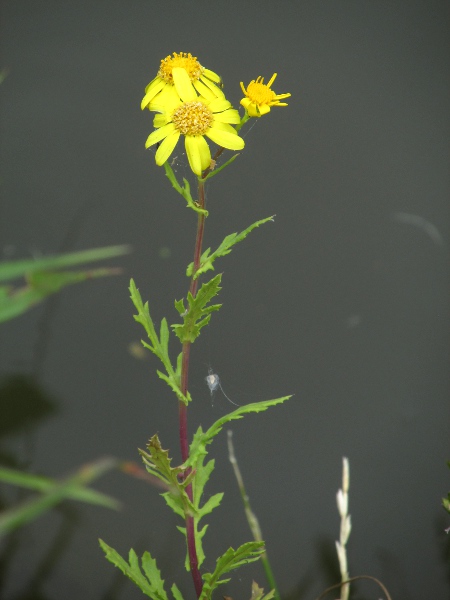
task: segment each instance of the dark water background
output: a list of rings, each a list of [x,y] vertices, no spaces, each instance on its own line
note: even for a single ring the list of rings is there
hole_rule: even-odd
[[[227,97],[237,106],[241,96],[238,82],[279,73],[274,90],[293,93],[288,108],[274,110],[250,130],[242,156],[209,186],[206,245],[216,246],[226,235],[276,212],[276,222],[260,228],[223,260],[223,307],[192,351],[190,427],[205,426],[233,408],[218,394],[213,407],[204,381],[209,363],[218,372],[228,395],[240,404],[295,393],[290,403],[233,424],[236,449],[282,592],[310,600],[331,582],[337,567],[334,546],[340,526],[334,497],[341,482],[341,456],[349,456],[351,475],[350,504],[353,526],[348,548],[350,573],[379,576],[397,600],[449,598],[449,572],[444,529],[450,522],[439,503],[450,487],[449,412],[448,228],[449,222],[449,4],[445,2],[287,2],[26,1],[2,2],[2,62],[9,74],[0,89],[2,106],[1,249],[4,260],[130,242],[134,253],[110,263],[124,267],[124,276],[95,281],[63,292],[50,312],[42,306],[3,326],[0,349],[3,398],[11,387],[43,409],[27,429],[16,428],[1,440],[1,448],[35,472],[57,477],[105,454],[135,461],[137,451],[155,431],[178,458],[177,407],[168,389],[154,374],[156,361],[134,359],[127,347],[143,335],[133,320],[127,285],[132,275],[156,318],[176,319],[172,301],[186,293],[185,265],[191,260],[196,219],[171,188],[144,143],[152,128],[150,114],[139,109],[144,87],[155,75],[160,59],[174,51],[192,52],[202,63],[223,75]],[[23,530],[18,547],[3,547],[0,597],[10,600],[27,598],[105,600],[143,597],[104,560],[96,541],[100,536],[125,555],[130,547],[153,552],[169,585],[176,580],[187,598],[193,597],[192,585],[181,564],[185,550],[174,518],[152,487],[114,472],[94,486],[124,502],[121,513],[70,503]],[[208,570],[219,553],[250,539],[222,434],[211,449],[217,466],[208,492],[226,491],[223,506],[210,516],[206,544]],[[243,568],[223,592],[236,598],[249,598],[251,578],[265,585],[260,565]],[[177,175],[188,175],[181,145],[175,151]],[[379,598],[382,593],[365,584],[354,597]],[[436,229],[409,222],[403,214],[420,216]],[[31,374],[39,375],[34,389],[22,394]]]

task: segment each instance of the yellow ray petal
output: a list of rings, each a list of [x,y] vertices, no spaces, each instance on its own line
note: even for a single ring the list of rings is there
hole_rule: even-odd
[[[234,109],[229,109],[222,112],[214,114],[214,118],[215,122],[227,123],[234,124],[238,124],[240,121],[240,117],[238,111]]]
[[[175,127],[173,123],[168,123],[168,124],[154,131],[149,135],[145,144],[145,147],[148,148],[154,144],[160,141],[175,131]]]
[[[175,88],[177,92],[181,99],[185,102],[193,101],[197,99],[197,95],[193,86],[191,82],[188,74],[185,69],[178,67],[174,67],[172,70],[172,74]]]
[[[236,132],[233,134],[227,131],[223,131],[222,129],[217,127],[214,124],[205,134],[214,142],[220,146],[228,149],[235,150],[240,150],[244,148],[245,144],[244,140],[237,135]],[[216,125],[224,125],[219,123]]]
[[[185,138],[185,147],[191,169],[196,175],[200,176],[205,169],[209,167],[211,160],[211,156],[209,147],[203,136],[191,136],[187,135]]]
[[[166,137],[159,147],[155,155],[156,164],[160,166],[164,164],[168,159],[172,153],[177,143],[180,136],[180,131],[175,131]]]

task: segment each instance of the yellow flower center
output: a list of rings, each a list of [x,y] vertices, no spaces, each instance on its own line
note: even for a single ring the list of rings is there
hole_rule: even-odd
[[[266,84],[261,83],[259,76],[257,80],[250,83],[247,88],[247,97],[253,102],[259,105],[266,104],[270,104],[276,97],[275,92],[269,88]]]
[[[190,53],[177,53],[173,52],[173,57],[169,55],[161,61],[160,68],[157,75],[167,82],[173,84],[172,68],[177,67],[182,68],[186,70],[189,76],[191,81],[195,81],[199,79],[202,74],[204,69],[198,61],[197,57],[193,57]]]
[[[214,117],[212,112],[203,102],[195,100],[195,101],[186,102],[176,109],[172,116],[172,121],[177,129],[184,135],[203,135],[212,125],[214,121]]]

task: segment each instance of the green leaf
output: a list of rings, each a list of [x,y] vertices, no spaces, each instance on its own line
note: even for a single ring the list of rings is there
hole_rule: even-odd
[[[205,209],[200,208],[197,202],[193,200],[190,190],[190,185],[188,181],[183,177],[183,186],[180,185],[171,167],[168,162],[164,163],[165,173],[175,190],[186,200],[188,207],[195,211],[195,212],[203,214],[207,217],[209,212]]]
[[[141,571],[136,553],[131,549],[129,553],[129,564],[112,548],[106,544],[103,540],[99,539],[100,545],[109,561],[117,567],[139,587],[143,593],[154,600],[169,600],[164,589],[164,582],[161,578],[160,572],[157,568],[155,560],[151,556],[149,552],[144,553],[141,560],[145,576]]]
[[[449,498],[443,498],[442,500],[442,504],[446,511],[450,513],[450,493],[448,497]]]
[[[183,600],[183,598],[181,593],[176,585],[177,584],[173,584],[171,588],[171,591],[174,598],[174,600]]]
[[[185,396],[182,392],[180,386],[180,379],[181,369],[178,369],[178,362],[177,365],[177,371],[174,371],[169,355],[169,329],[165,318],[162,319],[160,327],[160,336],[157,335],[153,321],[150,315],[148,303],[143,304],[142,299],[133,279],[130,280],[130,290],[131,298],[138,312],[133,318],[143,326],[151,343],[149,344],[141,340],[141,343],[158,357],[164,366],[167,374],[157,371],[158,377],[165,381],[174,392],[179,400],[187,405],[191,398],[189,391]]]
[[[188,460],[181,466],[185,468],[191,468],[195,476],[192,481],[194,517],[194,532],[197,551],[199,558],[199,566],[200,566],[204,556],[202,541],[204,533],[204,528],[199,532],[199,523],[202,517],[209,513],[220,504],[223,497],[222,493],[215,494],[207,500],[205,504],[201,505],[201,501],[205,485],[209,478],[214,468],[214,460],[209,461],[204,465],[204,461],[207,454],[206,446],[212,441],[213,437],[220,432],[224,424],[234,419],[239,419],[246,413],[263,411],[272,406],[283,402],[291,396],[287,396],[283,398],[255,403],[240,407],[235,411],[223,417],[217,421],[204,433],[200,426],[195,434],[190,447],[190,454]],[[189,569],[189,561],[187,555],[185,563]],[[185,535],[185,529],[179,528]]]
[[[274,597],[275,593],[275,590],[273,589],[268,593],[264,596],[264,589],[260,587],[259,586],[254,580],[252,583],[252,587],[251,600],[270,600]]]
[[[29,274],[28,279],[28,285],[17,288],[10,286],[2,286],[0,289],[0,323],[16,317],[28,310],[52,294],[58,292],[64,287],[73,284],[100,277],[112,275],[118,273],[117,269],[100,268],[86,271],[64,271],[60,272],[42,271],[35,271]]]
[[[195,297],[189,292],[187,297],[188,307],[186,310],[182,301],[177,301],[175,305],[180,315],[183,316],[183,324],[175,324],[171,325],[174,332],[179,338],[182,343],[188,342],[193,343],[200,334],[200,330],[209,322],[212,312],[219,310],[222,304],[207,305],[213,297],[217,295],[221,289],[220,285],[222,275],[219,274],[201,286]]]
[[[101,459],[83,466],[73,475],[60,481],[37,475],[25,473],[4,467],[0,468],[0,481],[10,484],[31,489],[40,493],[38,497],[29,498],[17,505],[5,510],[0,513],[0,536],[20,527],[35,519],[48,510],[67,499],[75,500],[114,509],[120,508],[120,502],[104,494],[85,487],[89,483],[117,465],[117,461],[113,459]]]
[[[203,254],[200,261],[200,266],[194,275],[193,272],[193,262],[188,265],[186,273],[188,277],[194,276],[194,280],[198,278],[200,274],[204,273],[209,270],[214,270],[213,264],[216,259],[230,253],[233,246],[247,237],[247,236],[252,230],[269,221],[274,221],[274,215],[256,222],[240,233],[234,233],[227,236],[225,238],[215,252],[210,255],[210,247]]]
[[[196,511],[185,490],[186,486],[191,482],[192,478],[184,478],[185,470],[183,466],[175,467],[171,467],[172,460],[169,456],[168,450],[163,450],[161,444],[156,433],[150,440],[147,446],[148,453],[142,450],[139,451],[148,472],[162,481],[170,490],[162,494],[168,505],[175,512],[184,518],[187,515],[193,515]]]
[[[217,559],[216,567],[213,573],[206,573],[202,575],[204,583],[200,600],[209,600],[214,590],[220,585],[229,581],[229,578],[225,579],[220,579],[223,575],[244,565],[258,560],[265,551],[264,542],[260,541],[252,541],[242,545],[236,550],[230,547],[222,556]]]
[[[51,256],[43,258],[30,260],[21,260],[4,262],[0,262],[0,281],[5,281],[19,278],[37,271],[52,270],[73,266],[89,262],[106,259],[125,254],[130,252],[130,247],[125,245],[107,247]]]
[[[186,468],[191,467],[195,467],[199,458],[203,457],[207,454],[206,447],[212,440],[222,429],[225,424],[230,421],[242,418],[244,414],[251,413],[257,413],[265,411],[270,407],[284,402],[293,396],[289,395],[277,399],[257,402],[241,406],[234,411],[220,418],[204,433],[200,426],[194,436],[193,441],[190,446],[190,452],[188,460],[182,465]]]

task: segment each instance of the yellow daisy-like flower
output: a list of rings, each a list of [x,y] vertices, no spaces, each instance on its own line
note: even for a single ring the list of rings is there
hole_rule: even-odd
[[[156,110],[155,105],[163,105],[167,102],[171,103],[175,93],[180,92],[177,88],[177,79],[173,77],[173,71],[180,68],[185,70],[192,84],[198,93],[203,97],[209,100],[216,98],[225,98],[224,94],[218,85],[221,85],[221,78],[215,73],[203,67],[198,60],[189,53],[182,53],[170,55],[161,61],[161,65],[156,78],[152,80],[146,88],[144,97],[141,104],[142,109],[147,107],[151,110]]]
[[[173,78],[176,83],[177,94],[168,94],[165,98],[164,104],[157,108],[161,113],[154,116],[154,126],[156,130],[151,133],[146,142],[146,149],[159,142],[161,143],[156,152],[155,158],[157,165],[161,166],[169,159],[181,135],[185,135],[185,148],[191,169],[197,176],[201,176],[202,172],[210,166],[211,160],[211,155],[209,147],[204,137],[206,136],[221,147],[233,150],[242,150],[245,144],[243,139],[239,137],[232,124],[238,124],[240,120],[238,111],[231,108],[231,103],[224,98],[209,99],[198,95],[185,68],[174,67],[172,71]]]
[[[278,73],[274,73],[268,83],[264,85],[264,78],[260,76],[256,80],[252,80],[248,85],[246,90],[242,82],[240,84],[243,92],[245,96],[240,103],[246,110],[250,117],[259,117],[269,112],[271,106],[287,106],[287,103],[281,102],[279,101],[292,95],[289,93],[277,95],[272,89],[270,89]]]

